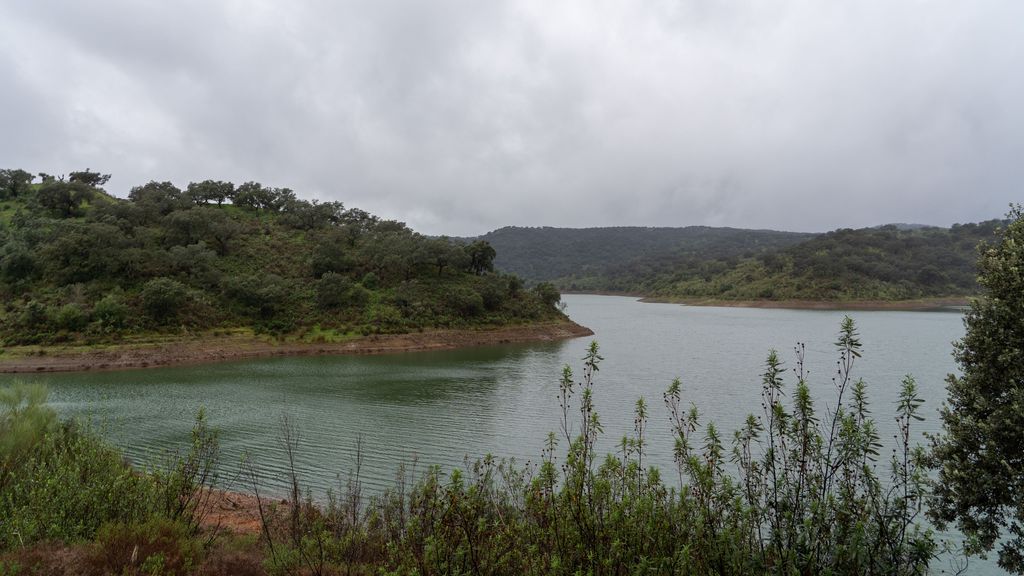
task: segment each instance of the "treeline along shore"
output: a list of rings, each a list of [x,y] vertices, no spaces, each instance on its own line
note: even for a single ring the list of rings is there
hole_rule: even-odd
[[[132,188],[125,200],[103,190],[110,176],[87,170],[58,176],[0,169],[0,340],[0,370],[51,370],[135,367],[284,354],[353,353],[428,349],[526,339],[547,339],[585,333],[559,310],[560,293],[549,283],[527,284],[516,275],[494,271],[495,249],[485,241],[462,241],[419,234],[400,222],[384,219],[341,203],[302,200],[292,189],[208,180],[180,188],[170,182],[153,181]]]

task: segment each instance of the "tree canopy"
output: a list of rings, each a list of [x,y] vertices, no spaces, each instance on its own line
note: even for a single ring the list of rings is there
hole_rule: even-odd
[[[890,225],[859,229],[842,229],[822,234],[804,234],[758,230],[698,227],[678,228],[501,228],[482,237],[498,250],[495,266],[534,281],[547,281],[564,290],[636,293],[655,297],[730,300],[900,300],[930,297],[962,297],[976,293],[975,245],[990,236],[1001,221],[994,220],[976,224],[958,224],[948,228],[901,225]]]
[[[292,190],[249,182],[239,185],[214,179],[190,183],[183,189],[168,181],[154,181],[132,188],[127,200],[110,196],[101,187],[110,176],[86,170],[63,177],[45,176],[40,183],[24,170],[2,170],[0,178],[0,299],[0,335],[7,344],[49,343],[67,341],[104,341],[155,331],[243,328],[301,335],[307,332],[341,335],[525,322],[560,317],[551,299],[521,289],[522,281],[493,271],[494,249],[483,241],[466,247],[462,242],[419,235],[403,223],[379,218],[341,203],[302,200]]]
[[[1024,573],[1024,413],[1024,211],[1018,205],[1009,212],[1010,223],[1000,231],[997,242],[983,247],[979,261],[981,296],[974,300],[965,318],[966,335],[956,344],[955,357],[963,374],[948,376],[948,404],[942,409],[943,430],[934,442],[933,455],[938,472],[931,515],[942,525],[953,521],[970,540],[974,552],[991,550],[998,546],[999,566],[1017,573]]]

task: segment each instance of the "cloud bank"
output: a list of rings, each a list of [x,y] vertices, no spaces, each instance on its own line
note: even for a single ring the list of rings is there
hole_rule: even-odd
[[[868,0],[857,2],[796,0],[512,1],[494,0],[208,1],[105,0],[74,2],[12,0],[0,6],[0,165],[50,173],[89,168],[114,174],[107,188],[119,195],[149,180],[191,181],[214,178],[292,187],[301,197],[343,201],[431,234],[474,235],[504,225],[604,226],[613,225],[679,226],[695,224],[813,231],[896,222],[947,224],[999,217],[1019,193],[1024,167],[1024,34],[1024,3],[1008,0]]]

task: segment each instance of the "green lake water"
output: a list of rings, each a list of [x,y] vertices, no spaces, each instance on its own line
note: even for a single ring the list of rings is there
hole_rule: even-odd
[[[649,460],[665,469],[672,466],[668,419],[661,395],[676,376],[682,380],[685,403],[693,402],[727,439],[748,413],[760,411],[761,374],[769,348],[776,348],[789,367],[795,366],[794,344],[805,342],[812,389],[819,402],[834,403],[832,378],[836,359],[834,343],[844,311],[826,311],[701,307],[641,303],[626,297],[566,295],[569,317],[595,331],[594,337],[559,342],[392,355],[283,358],[121,372],[18,376],[0,375],[0,384],[17,379],[45,382],[50,388],[52,404],[64,415],[90,419],[137,464],[151,462],[166,450],[185,445],[196,411],[203,406],[211,424],[220,430],[224,465],[230,471],[247,454],[264,472],[261,482],[270,493],[284,487],[280,421],[286,417],[297,427],[300,442],[298,464],[302,479],[316,497],[346,478],[353,465],[356,437],[363,437],[363,482],[370,493],[391,485],[401,463],[419,468],[435,464],[447,469],[487,454],[537,462],[548,432],[559,430],[558,381],[564,364],[582,373],[581,360],[590,341],[598,340],[604,360],[596,377],[595,401],[606,432],[603,450],[611,451],[617,439],[632,431],[634,402],[641,396],[649,403]],[[958,311],[934,312],[852,311],[864,346],[854,371],[867,382],[874,413],[884,438],[894,433],[893,408],[903,375],[913,374],[926,401],[921,431],[938,430],[937,410],[945,396],[945,376],[957,370],[951,355],[953,341],[963,336],[962,316]],[[245,490],[247,483],[239,481],[232,487]]]

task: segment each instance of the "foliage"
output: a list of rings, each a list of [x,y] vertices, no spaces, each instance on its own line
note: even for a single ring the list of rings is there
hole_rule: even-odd
[[[101,174],[87,169],[83,171],[74,171],[69,173],[68,177],[68,181],[72,183],[79,183],[94,188],[100,188],[108,182],[111,176],[110,174]]]
[[[140,523],[113,522],[102,525],[96,534],[94,549],[88,562],[96,573],[130,576],[185,576],[193,573],[200,561],[203,551],[201,543],[191,537],[186,527],[179,522],[156,516]]]
[[[47,433],[53,430],[56,421],[55,414],[45,404],[47,392],[43,386],[18,383],[10,387],[0,389],[0,487],[5,485],[11,473],[22,459],[26,458]]]
[[[33,181],[33,175],[24,170],[16,169],[4,169],[0,171],[0,200],[17,198],[27,193]]]
[[[998,545],[1000,567],[1024,574],[1024,461],[1021,450],[1024,445],[1024,213],[1020,206],[1014,206],[1008,215],[1010,222],[1000,233],[996,243],[982,247],[979,262],[982,295],[973,301],[965,319],[966,335],[956,344],[955,357],[964,375],[948,377],[948,405],[942,409],[943,432],[934,439],[933,457],[938,470],[932,514],[940,526],[953,521],[968,538],[973,552],[990,551]]]
[[[131,469],[118,451],[104,442],[91,430],[72,422],[58,422],[54,411],[45,405],[46,390],[39,386],[17,384],[0,389],[0,551],[48,540],[72,542],[98,538],[102,544],[106,535],[150,534],[182,531],[194,536],[209,509],[210,490],[217,477],[217,437],[207,426],[202,411],[198,414],[188,450],[183,454],[169,453],[161,464],[144,476]]]
[[[36,191],[36,200],[43,207],[53,212],[57,217],[64,218],[80,215],[81,205],[94,197],[95,189],[90,185],[80,181],[63,182],[54,180],[42,183]]]
[[[401,332],[428,328],[486,326],[560,318],[560,313],[529,292],[508,289],[508,277],[493,273],[494,249],[483,241],[466,248],[461,242],[419,235],[400,222],[384,220],[340,203],[301,200],[289,189],[211,180],[190,183],[184,191],[170,182],[152,182],[132,188],[127,200],[111,197],[100,188],[109,176],[90,171],[72,172],[69,179],[47,176],[38,184],[24,171],[0,170],[1,215],[10,221],[0,231],[0,338],[5,344],[99,343],[152,333],[248,328],[256,331],[299,335],[315,326],[345,333]]]
[[[220,181],[208,180],[198,183],[190,183],[187,188],[186,193],[187,197],[195,204],[206,204],[212,202],[216,202],[219,206],[225,201],[234,198],[235,192],[233,183]]]
[[[177,316],[179,310],[187,298],[187,290],[185,286],[176,280],[170,278],[160,277],[148,281],[142,288],[140,295],[143,308],[147,314],[159,323],[167,322]]]
[[[146,480],[136,475],[124,464],[119,453],[101,442],[97,437],[70,424],[57,424],[53,411],[44,405],[45,393],[42,389],[17,385],[0,391],[4,403],[0,408],[0,438],[4,438],[0,462],[0,550],[44,539],[74,540],[91,537],[103,522],[114,520],[141,521],[148,515],[152,493]]]
[[[102,328],[112,331],[117,331],[123,328],[128,322],[129,309],[117,294],[112,293],[105,296],[94,305],[93,312],[93,316]]]
[[[196,416],[190,437],[189,450],[183,454],[177,452],[165,454],[162,465],[148,472],[155,491],[157,502],[157,510],[162,516],[183,526],[191,536],[197,534],[209,511],[212,486],[216,485],[218,478],[219,440],[217,432],[208,426],[204,410],[200,409]]]
[[[561,301],[561,296],[557,289],[550,282],[541,282],[534,289],[534,291],[545,304],[550,307],[556,306]]]
[[[650,228],[596,228],[592,229],[504,228],[483,236],[499,250],[496,267],[523,275],[533,281],[550,281],[562,289],[622,292],[674,298],[738,300],[895,300],[950,296],[962,297],[977,292],[973,257],[975,244],[992,234],[998,220],[943,228],[890,225],[856,230],[842,229],[820,235],[698,227],[670,229]]]
[[[1,390],[0,432],[24,428],[28,444],[3,454],[22,453],[0,487],[0,565],[8,566],[2,552],[50,539],[93,540],[83,563],[89,573],[158,574],[260,572],[251,555],[264,553],[266,572],[272,574],[732,574],[924,574],[938,549],[934,535],[918,521],[928,488],[923,450],[911,442],[922,402],[911,377],[904,378],[896,411],[898,427],[887,476],[879,477],[881,440],[868,410],[867,385],[853,375],[862,347],[853,321],[844,319],[837,339],[838,368],[832,383],[835,396],[825,409],[818,408],[804,369],[802,344],[796,347],[795,386],[787,390],[784,367],[774,351],[769,354],[762,379],[763,408],[726,442],[712,423],[702,430],[697,407],[685,408],[681,382],[674,381],[663,396],[675,444],[675,470],[664,472],[648,465],[649,407],[643,398],[635,404],[633,432],[622,439],[616,452],[600,457],[596,447],[604,429],[596,407],[602,358],[595,342],[588,349],[579,379],[568,366],[563,371],[557,394],[562,415],[557,433],[551,433],[537,466],[485,457],[446,476],[435,466],[418,479],[401,470],[393,488],[366,502],[361,491],[362,447],[356,441],[356,466],[320,506],[300,484],[298,431],[286,418],[282,425],[283,469],[290,487],[287,503],[271,503],[261,494],[256,466],[249,469],[261,524],[260,545],[242,556],[222,555],[212,564],[200,530],[209,486],[216,476],[217,440],[200,411],[187,453],[169,455],[162,466],[146,475],[133,474],[110,448],[71,426],[56,423],[39,388]],[[44,567],[47,563],[26,553],[18,557]]]
[[[291,506],[277,518],[260,503],[270,573],[330,574],[343,571],[412,574],[923,574],[938,549],[932,533],[918,523],[927,484],[921,448],[911,444],[911,426],[922,418],[914,379],[905,378],[897,410],[898,431],[886,478],[876,475],[881,443],[868,410],[866,384],[852,375],[862,348],[853,322],[846,318],[840,330],[834,408],[817,409],[803,367],[803,346],[797,346],[796,387],[787,393],[782,365],[775,351],[769,355],[763,380],[764,411],[735,433],[730,448],[711,423],[702,434],[696,408],[684,409],[681,384],[676,380],[664,395],[674,436],[677,484],[665,481],[660,470],[646,466],[649,408],[643,398],[636,403],[633,433],[623,438],[616,453],[600,457],[595,447],[603,431],[596,407],[597,376],[602,359],[595,342],[587,351],[580,380],[566,366],[557,393],[562,411],[559,433],[550,435],[539,466],[523,466],[488,456],[447,477],[434,467],[418,480],[401,472],[394,488],[363,506],[359,478],[362,457],[357,443],[356,469],[339,491],[328,494],[326,507],[316,507],[299,486],[296,453],[300,449],[294,427],[285,427],[284,440]]]
[[[493,263],[496,256],[496,251],[488,242],[481,240],[477,240],[466,246],[465,250],[469,258],[469,269],[478,275],[488,271],[493,271],[494,265]]]
[[[634,289],[639,280],[655,270],[671,270],[686,258],[695,257],[704,260],[750,256],[764,250],[789,246],[814,236],[810,234],[695,226],[682,228],[616,227],[575,229],[546,227],[506,227],[488,233],[479,238],[496,248],[495,267],[520,276],[532,283],[551,280],[563,288],[628,291]]]

